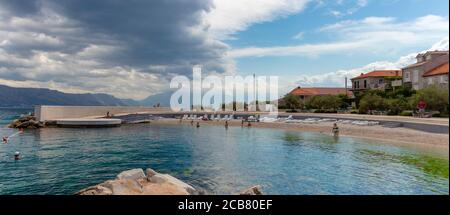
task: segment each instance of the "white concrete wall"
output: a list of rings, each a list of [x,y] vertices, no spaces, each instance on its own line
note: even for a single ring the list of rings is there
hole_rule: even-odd
[[[58,119],[77,118],[92,118],[105,116],[108,111],[112,114],[116,115],[125,114],[139,113],[146,112],[152,112],[156,113],[167,112],[171,110],[167,108],[138,107],[134,106],[35,106],[34,112],[37,120],[42,121],[54,120]]]

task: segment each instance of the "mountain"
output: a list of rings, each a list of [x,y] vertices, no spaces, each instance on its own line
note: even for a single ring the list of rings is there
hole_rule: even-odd
[[[161,107],[169,107],[170,105],[170,99],[173,92],[172,91],[169,91],[161,93],[153,95],[152,95],[140,101],[140,104],[144,106],[151,106],[155,105],[159,103]]]
[[[31,107],[35,105],[72,105],[87,106],[91,105],[104,106],[121,106],[140,105],[140,102],[129,99],[120,99],[108,94],[93,94],[89,93],[83,94],[78,94],[64,93],[59,91],[41,88],[16,88],[3,85],[0,85],[0,107]]]

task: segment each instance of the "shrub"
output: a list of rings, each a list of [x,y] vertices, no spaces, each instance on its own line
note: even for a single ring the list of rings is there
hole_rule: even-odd
[[[413,116],[413,111],[403,111],[398,115],[403,116]]]
[[[449,108],[449,91],[446,89],[438,88],[440,87],[434,85],[429,87],[419,90],[416,94],[411,97],[410,97],[409,101],[410,105],[414,108],[416,108],[416,106],[420,100],[423,100],[427,105],[426,109],[430,111],[438,111],[443,114],[448,114]]]
[[[404,110],[411,110],[410,104],[409,104],[407,99],[403,97],[401,97],[397,99],[389,99],[385,100],[385,103],[388,110],[388,115],[396,115],[400,113]]]
[[[360,101],[359,108],[359,113],[372,113],[373,110],[384,110],[386,109],[386,105],[384,99],[380,96],[372,93],[368,93],[367,95],[366,93]]]
[[[291,110],[295,109],[300,108],[301,104],[301,102],[298,96],[292,95],[293,94],[289,94],[285,96],[283,100],[285,105],[284,105],[287,109],[291,109]]]
[[[331,95],[327,95],[325,96],[315,96],[310,99],[306,104],[307,107],[312,109],[329,110],[333,110],[333,112],[335,111],[343,105],[343,102],[342,97],[338,96]]]

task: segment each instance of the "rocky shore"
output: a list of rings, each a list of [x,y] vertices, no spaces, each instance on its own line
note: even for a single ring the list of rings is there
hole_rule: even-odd
[[[36,120],[36,117],[35,117],[31,115],[25,115],[27,116],[23,116],[15,120],[8,125],[9,128],[21,128],[26,129],[24,128],[31,129],[35,129],[44,127],[44,124]]]
[[[89,187],[76,193],[76,195],[201,195],[206,194],[204,191],[198,190],[186,183],[168,174],[161,174],[149,168],[144,171],[143,169],[135,169],[124,171],[117,175],[116,179],[106,181],[100,184]],[[261,188],[260,186],[254,186],[239,192],[242,195],[262,195]]]

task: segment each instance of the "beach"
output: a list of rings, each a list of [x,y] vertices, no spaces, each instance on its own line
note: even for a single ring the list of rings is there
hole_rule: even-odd
[[[379,140],[391,144],[402,146],[417,147],[422,149],[439,150],[445,150],[448,156],[449,142],[449,134],[440,134],[421,131],[401,127],[395,128],[388,128],[380,125],[366,126],[362,126],[338,123],[340,136],[354,137],[375,140]],[[280,129],[303,132],[314,132],[331,135],[331,130],[333,126],[333,122],[322,122],[314,124],[298,123],[272,122],[252,122],[251,127],[261,128]],[[186,124],[190,125],[191,120],[182,120],[182,122],[178,119],[161,118],[161,119],[151,121],[151,123],[158,124]],[[221,126],[225,126],[225,121],[210,120],[210,121],[195,120],[194,127],[198,121],[201,126],[210,125]],[[228,122],[229,126],[241,126],[241,120],[230,120]],[[245,122],[243,127],[248,127],[247,121]]]

